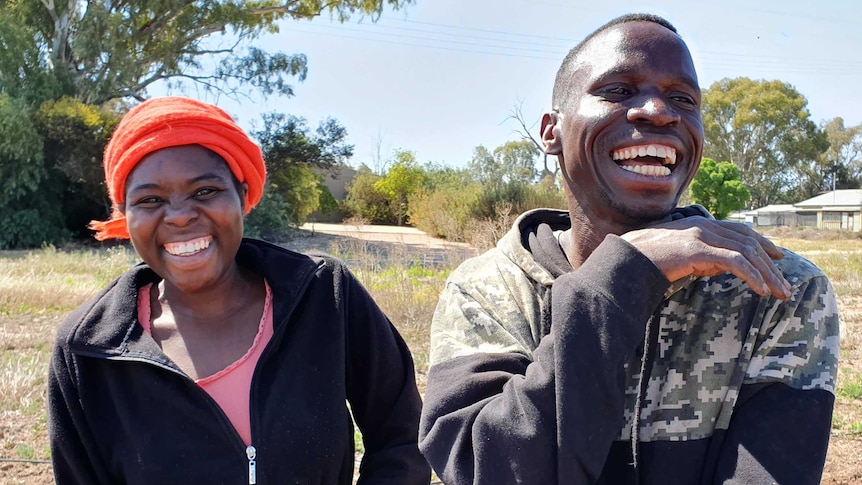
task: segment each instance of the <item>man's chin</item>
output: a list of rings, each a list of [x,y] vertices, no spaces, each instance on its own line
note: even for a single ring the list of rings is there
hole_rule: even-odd
[[[653,201],[649,204],[624,204],[616,200],[608,200],[609,204],[632,229],[647,226],[658,223],[670,221],[671,214],[677,204],[677,200],[667,201],[666,203],[658,204]]]

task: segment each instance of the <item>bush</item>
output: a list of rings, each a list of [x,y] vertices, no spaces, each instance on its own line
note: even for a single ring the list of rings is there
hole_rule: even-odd
[[[68,233],[63,229],[58,220],[46,217],[42,211],[30,208],[22,208],[17,210],[3,211],[0,217],[0,249],[36,248],[44,245],[62,242],[68,237]]]
[[[284,238],[289,232],[291,228],[290,217],[290,207],[281,195],[272,190],[266,190],[263,197],[259,203],[246,217],[244,223],[244,233],[246,237],[258,238],[271,241],[276,241]]]
[[[374,185],[382,178],[366,167],[362,167],[351,182],[347,189],[347,196],[341,208],[346,217],[358,217],[368,221],[373,224],[395,224],[397,220],[396,214],[390,206],[390,198]]]
[[[445,187],[431,192],[424,190],[418,192],[409,199],[409,222],[416,227],[429,234],[455,241],[466,241],[466,232],[474,219],[472,212],[481,192],[481,187],[477,184],[471,184],[464,187]]]

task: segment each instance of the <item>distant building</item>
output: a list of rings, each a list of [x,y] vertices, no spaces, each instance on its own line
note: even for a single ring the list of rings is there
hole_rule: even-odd
[[[862,189],[845,189],[831,191],[793,205],[797,208],[804,211],[816,213],[816,227],[823,229],[838,229],[859,232],[862,228]]]
[[[330,172],[312,169],[317,173],[323,177],[323,183],[329,190],[334,199],[340,203],[344,201],[347,195],[347,188],[357,173],[358,171],[346,165],[343,165],[338,168],[335,178]],[[342,222],[343,216],[340,210],[336,210],[331,213],[326,214],[316,211],[309,215],[308,220],[316,222]]]
[[[845,189],[828,192],[795,204],[775,205],[769,205],[755,210],[734,212],[729,218],[758,227],[788,226],[792,227],[801,226],[837,230],[858,231],[862,230],[862,189]]]

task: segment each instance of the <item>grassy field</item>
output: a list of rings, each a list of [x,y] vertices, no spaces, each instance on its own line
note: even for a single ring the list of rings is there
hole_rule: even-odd
[[[52,248],[23,252],[0,252],[0,484],[52,484],[44,408],[47,363],[54,332],[66,313],[97,292],[137,260],[135,253],[122,247],[99,250],[57,250]],[[344,238],[298,238],[285,245],[299,250],[320,249],[347,260],[353,271],[366,286],[408,342],[414,355],[420,391],[424,391],[428,362],[428,335],[430,318],[447,274],[470,252],[437,252],[430,257],[420,248],[396,244],[381,245]],[[862,239],[836,239],[819,235],[787,233],[772,235],[778,243],[802,254],[820,266],[829,276],[838,295],[843,327],[839,383],[829,453],[822,483],[830,485],[862,483]],[[415,263],[433,261],[433,265]]]

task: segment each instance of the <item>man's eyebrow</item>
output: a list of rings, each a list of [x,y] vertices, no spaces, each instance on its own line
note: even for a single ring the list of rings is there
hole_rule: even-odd
[[[638,68],[618,66],[620,67],[612,68],[604,72],[592,82],[595,84],[606,82],[610,78],[621,76],[639,76],[642,70]],[[683,74],[674,77],[676,84],[686,85],[691,88],[699,90],[700,88],[696,78]]]

